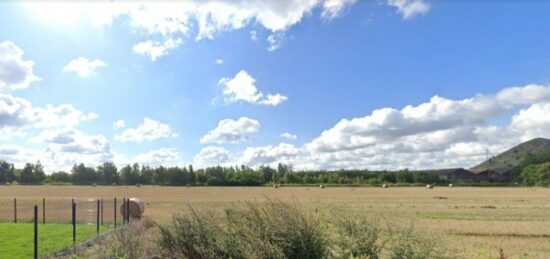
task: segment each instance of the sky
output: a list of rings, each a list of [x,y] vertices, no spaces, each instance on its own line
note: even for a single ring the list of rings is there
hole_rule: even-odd
[[[78,162],[94,167],[109,160],[120,166],[135,162],[152,166],[193,165],[198,168],[215,165],[247,165],[253,167],[286,163],[298,170],[315,169],[417,169],[470,167],[519,143],[537,137],[550,138],[550,17],[550,3],[539,1],[345,0],[223,1],[114,1],[0,1],[0,158],[21,166],[25,163],[40,161],[48,172],[68,170]]]

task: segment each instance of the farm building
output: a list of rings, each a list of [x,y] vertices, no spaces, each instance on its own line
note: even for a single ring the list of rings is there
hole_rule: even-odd
[[[447,169],[439,169],[424,171],[427,172],[436,172],[439,176],[440,181],[447,182],[475,182],[476,180],[476,175],[470,171],[462,168],[449,168]]]
[[[512,168],[492,168],[490,169],[473,169],[470,171],[474,174],[476,182],[477,181],[499,182],[507,182],[511,181],[513,177],[511,171],[512,173]]]

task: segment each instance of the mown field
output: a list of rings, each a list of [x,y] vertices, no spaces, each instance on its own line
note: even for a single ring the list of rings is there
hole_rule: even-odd
[[[413,222],[418,231],[436,239],[438,245],[448,250],[453,255],[459,258],[496,258],[501,248],[511,258],[550,258],[550,189],[537,188],[485,187],[437,187],[433,189],[418,187],[398,187],[385,189],[373,187],[328,187],[324,189],[309,187],[282,187],[277,189],[269,187],[160,187],[153,186],[137,187],[44,186],[1,186],[0,191],[0,219],[7,220],[12,217],[11,204],[15,196],[21,204],[37,202],[44,198],[50,203],[60,203],[48,217],[70,215],[70,206],[64,206],[73,198],[84,201],[102,198],[109,200],[115,197],[140,197],[146,202],[146,215],[159,223],[170,221],[172,214],[191,205],[198,208],[221,209],[237,202],[256,200],[261,202],[270,199],[296,203],[308,210],[314,210],[318,208],[331,209],[345,208],[364,211],[381,223]]]

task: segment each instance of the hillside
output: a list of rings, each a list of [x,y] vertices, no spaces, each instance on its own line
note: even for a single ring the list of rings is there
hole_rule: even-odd
[[[542,138],[536,138],[520,144],[486,161],[482,163],[471,168],[470,170],[475,172],[483,170],[487,168],[489,162],[490,160],[490,168],[497,169],[507,169],[515,167],[519,165],[528,154],[536,155],[545,152],[550,152],[550,140]]]

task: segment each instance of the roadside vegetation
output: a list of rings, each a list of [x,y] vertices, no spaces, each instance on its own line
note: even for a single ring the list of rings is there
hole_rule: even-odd
[[[306,210],[294,203],[267,200],[260,202],[249,202],[232,204],[222,211],[202,210],[190,206],[185,210],[175,215],[171,222],[158,225],[152,223],[148,220],[134,223],[118,231],[92,249],[79,253],[83,257],[94,255],[101,258],[136,258],[147,257],[170,258],[349,258],[446,258],[448,253],[439,247],[433,237],[429,237],[416,231],[413,224],[395,224],[373,219],[363,213],[342,208]]]

